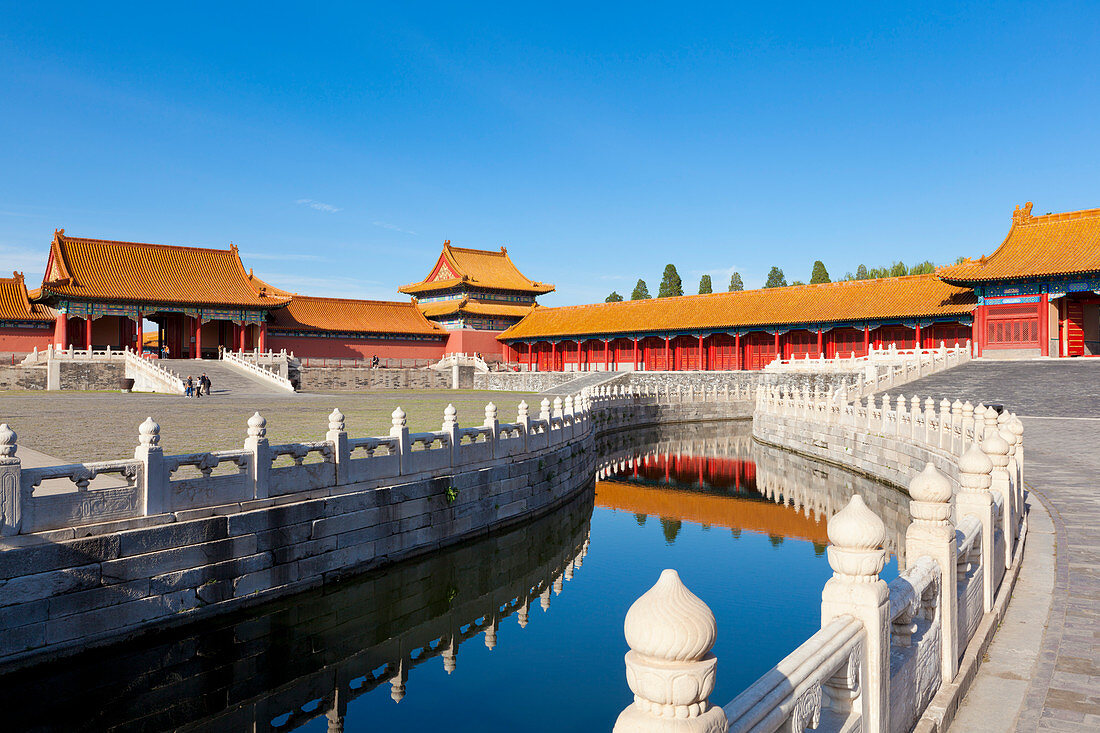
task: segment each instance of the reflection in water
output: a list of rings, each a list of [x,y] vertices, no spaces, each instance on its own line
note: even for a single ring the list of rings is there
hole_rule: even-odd
[[[814,632],[820,623],[820,590],[831,572],[823,556],[826,519],[857,490],[888,525],[890,547],[897,549],[907,513],[904,494],[846,472],[753,443],[747,422],[619,433],[600,440],[601,478],[592,492],[526,526],[228,618],[1,677],[2,730],[241,730],[316,733],[359,730],[523,730],[527,733],[608,730],[631,696],[623,678],[623,620],[629,607],[667,567],[676,567],[688,586],[709,604],[717,617],[719,672],[713,701],[728,701]]]
[[[597,506],[632,512],[641,527],[648,516],[659,516],[668,542],[673,543],[681,520],[730,529],[737,538],[742,530],[766,534],[773,546],[781,545],[785,537],[810,541],[818,555],[823,555],[827,543],[826,520],[847,503],[853,493],[860,493],[870,508],[886,522],[888,533],[886,548],[893,554],[904,553],[904,534],[909,522],[908,497],[899,491],[856,474],[752,441],[750,421],[731,424],[699,423],[673,431],[656,429],[614,434],[601,441],[596,498]]]
[[[564,581],[572,580],[587,552],[592,503],[590,494],[583,495],[564,507],[521,528],[362,576],[350,582],[266,605],[244,615],[218,621],[158,643],[143,642],[0,677],[0,694],[5,730],[156,730],[175,729],[289,731],[324,715],[330,731],[341,731],[348,702],[378,687],[388,685],[391,699],[400,702],[408,691],[410,671],[439,657],[448,675],[457,669],[460,647],[479,634],[490,651],[497,645],[498,626],[512,615],[520,627],[528,626],[532,604],[549,609],[552,595],[562,593]],[[42,689],[49,689],[48,704],[43,704]]]

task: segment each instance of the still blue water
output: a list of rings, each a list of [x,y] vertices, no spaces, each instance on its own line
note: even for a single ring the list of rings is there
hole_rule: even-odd
[[[831,573],[824,554],[824,517],[857,490],[873,505],[898,501],[892,490],[829,467],[751,444],[746,427],[727,424],[622,436],[599,447],[615,468],[566,506],[526,525],[227,619],[24,671],[0,680],[0,702],[11,730],[204,730],[331,731],[418,730],[479,731],[604,731],[632,698],[625,681],[623,621],[630,605],[668,568],[675,568],[688,588],[710,605],[718,624],[718,677],[712,703],[724,705],[819,628],[820,591]],[[42,689],[51,689],[50,705],[42,705]],[[897,576],[893,559],[882,577]],[[894,547],[901,528],[888,528]],[[817,506],[816,513],[786,504]]]

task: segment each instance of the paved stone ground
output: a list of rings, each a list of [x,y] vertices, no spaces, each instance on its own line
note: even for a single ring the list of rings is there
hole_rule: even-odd
[[[501,422],[514,421],[518,404],[524,398],[531,406],[531,415],[537,415],[541,398],[521,393],[437,390],[396,390],[286,395],[219,395],[216,390],[213,396],[196,399],[163,395],[102,392],[0,392],[0,422],[7,422],[18,435],[18,442],[49,455],[74,462],[132,457],[138,434],[138,425],[149,415],[161,425],[161,444],[169,454],[240,448],[246,437],[248,419],[257,410],[268,420],[268,436],[272,443],[321,440],[327,430],[327,416],[336,406],[345,414],[349,436],[358,437],[388,434],[393,409],[399,405],[406,411],[411,431],[440,430],[447,403],[455,404],[460,425],[482,425],[485,403],[494,402]]]
[[[1003,637],[998,634],[968,696],[963,700],[954,730],[1100,731],[1100,494],[1096,483],[1100,472],[1100,358],[1042,362],[976,362],[906,385],[900,392],[937,398],[960,396],[973,401],[1001,402],[1022,416],[1025,427],[1025,474],[1033,493],[1049,510],[1055,535],[1054,559],[1043,557],[1042,519],[1036,511],[1036,543],[1030,539],[1023,566],[1033,578],[1017,587],[1003,628],[1010,631]],[[1036,579],[1035,566],[1055,577]],[[1042,597],[1046,586],[1052,588],[1048,598]],[[1019,678],[1028,680],[1026,690]]]

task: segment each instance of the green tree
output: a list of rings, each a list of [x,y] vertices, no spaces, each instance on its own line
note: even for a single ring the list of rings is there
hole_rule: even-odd
[[[648,299],[651,297],[645,280],[639,279],[631,295],[631,300],[637,300]]]
[[[674,264],[669,264],[665,267],[657,298],[670,297],[683,295],[682,282]]]
[[[615,291],[613,291],[606,297],[605,302],[610,303],[615,302],[619,302],[623,301],[623,297]]]
[[[773,266],[768,275],[764,288],[786,287],[787,284],[783,270],[776,266]]]
[[[926,261],[916,264],[909,268],[909,274],[913,275],[922,274],[932,274],[935,270],[935,265],[930,261]]]
[[[892,267],[890,269],[890,276],[893,277],[904,276],[909,273],[906,266],[901,260],[893,263]]]
[[[730,292],[743,291],[744,287],[742,279],[739,273],[735,272],[731,275],[728,291]]]
[[[713,292],[711,276],[709,274],[705,274],[700,278],[699,289],[699,294],[708,294]]]
[[[870,277],[868,269],[864,264],[860,264],[857,268],[855,276],[855,280],[864,280]]]
[[[825,266],[821,260],[816,260],[813,265],[810,281],[810,284],[814,284],[827,283],[832,282]]]
[[[796,286],[805,285],[804,281],[799,280],[795,280],[790,283],[791,286]]]

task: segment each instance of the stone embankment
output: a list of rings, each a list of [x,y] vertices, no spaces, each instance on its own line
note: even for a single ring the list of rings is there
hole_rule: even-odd
[[[547,512],[589,484],[595,470],[594,440],[598,434],[646,424],[750,414],[750,402],[681,399],[669,405],[653,395],[609,389],[542,403],[536,416],[522,402],[515,422],[501,423],[491,402],[474,426],[461,426],[453,406],[447,409],[441,431],[411,434],[400,407],[394,411],[389,436],[350,438],[340,411],[333,411],[323,441],[269,445],[264,417],[254,414],[242,449],[164,456],[158,426],[150,419],[141,424],[134,459],[31,468],[20,466],[14,432],[3,426],[0,435],[0,666],[16,664],[47,653],[59,654],[124,637],[154,626],[182,623],[318,586],[353,572],[421,554]]]
[[[1023,500],[1023,426],[1013,414],[960,404],[958,411],[914,401],[849,404],[842,394],[816,395],[761,387],[752,431],[758,440],[861,471],[871,477],[907,488],[911,499],[899,577],[888,584],[879,577],[887,560],[888,529],[857,493],[828,523],[828,557],[835,574],[822,591],[822,629],[722,709],[708,703],[716,662],[710,651],[717,632],[711,611],[669,572],[627,614],[627,679],[636,701],[621,714],[616,731],[661,731],[666,709],[684,710],[683,717],[696,718],[696,731],[861,730],[873,733],[944,730],[949,724],[1005,611],[1022,558],[1027,523]],[[672,681],[693,678],[692,686]]]

